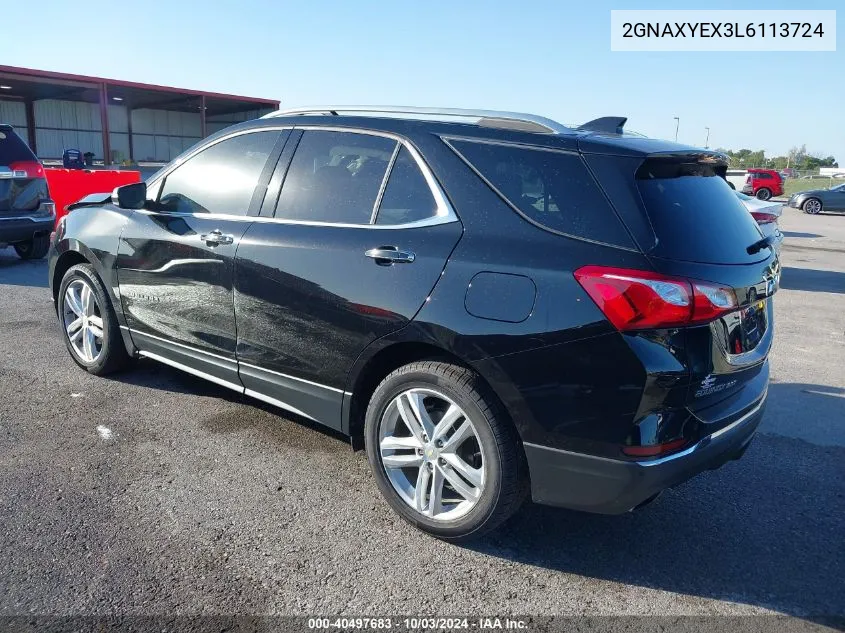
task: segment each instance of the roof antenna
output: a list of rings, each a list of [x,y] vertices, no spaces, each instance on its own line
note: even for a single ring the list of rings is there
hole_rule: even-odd
[[[595,119],[579,126],[578,129],[600,132],[622,134],[624,126],[627,121],[627,117],[621,117],[609,116]]]

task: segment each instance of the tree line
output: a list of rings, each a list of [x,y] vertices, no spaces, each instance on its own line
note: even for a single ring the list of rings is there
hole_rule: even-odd
[[[717,150],[724,153],[729,157],[729,168],[741,169],[755,167],[762,167],[776,169],[792,168],[803,171],[815,170],[821,167],[840,167],[834,156],[824,156],[818,153],[807,152],[806,145],[802,145],[791,148],[786,156],[766,157],[765,150],[753,150],[747,149],[731,150],[721,148]]]

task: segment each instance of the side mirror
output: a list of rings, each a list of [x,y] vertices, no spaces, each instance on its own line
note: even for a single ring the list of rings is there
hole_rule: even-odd
[[[115,188],[111,197],[112,203],[121,208],[128,209],[140,209],[144,208],[147,198],[147,185],[143,182],[129,184]]]

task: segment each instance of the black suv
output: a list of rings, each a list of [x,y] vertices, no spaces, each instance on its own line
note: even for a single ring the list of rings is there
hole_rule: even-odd
[[[696,474],[742,456],[761,418],[767,392],[773,325],[772,297],[778,285],[779,263],[758,228],[724,180],[726,161],[720,153],[622,134],[623,119],[603,118],[573,129],[534,115],[481,111],[333,107],[282,112],[226,129],[192,148],[148,180],[80,201],[59,224],[50,255],[49,280],[68,349],[77,365],[102,375],[141,355],[168,364],[347,434],[365,446],[376,483],[392,508],[417,527],[447,540],[479,535],[512,515],[529,492],[535,502],[601,513],[625,513]]]
[[[50,243],[50,234],[53,229],[55,220],[55,207],[50,198],[44,169],[33,153],[10,125],[0,124],[0,249],[11,243],[20,257],[24,259],[42,258],[47,254]]]

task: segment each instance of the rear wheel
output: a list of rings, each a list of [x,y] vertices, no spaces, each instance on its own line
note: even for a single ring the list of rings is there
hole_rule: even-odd
[[[772,197],[772,193],[770,189],[764,187],[757,190],[755,196],[760,200],[764,201],[768,200]]]
[[[58,295],[58,308],[65,343],[73,359],[79,366],[96,375],[104,375],[123,368],[130,360],[122,339],[114,310],[104,285],[90,264],[79,264],[68,269],[63,278]]]
[[[802,207],[805,213],[810,214],[817,214],[821,212],[823,207],[821,201],[816,198],[809,198],[803,203]]]
[[[40,259],[46,256],[49,249],[50,241],[48,234],[34,237],[28,241],[15,244],[14,248],[16,252],[21,259]]]
[[[365,433],[368,458],[379,489],[393,509],[413,525],[439,538],[454,541],[477,537],[500,525],[519,508],[527,492],[526,468],[518,436],[499,403],[474,372],[462,367],[436,361],[421,361],[404,366],[387,376],[374,392],[367,411]]]

